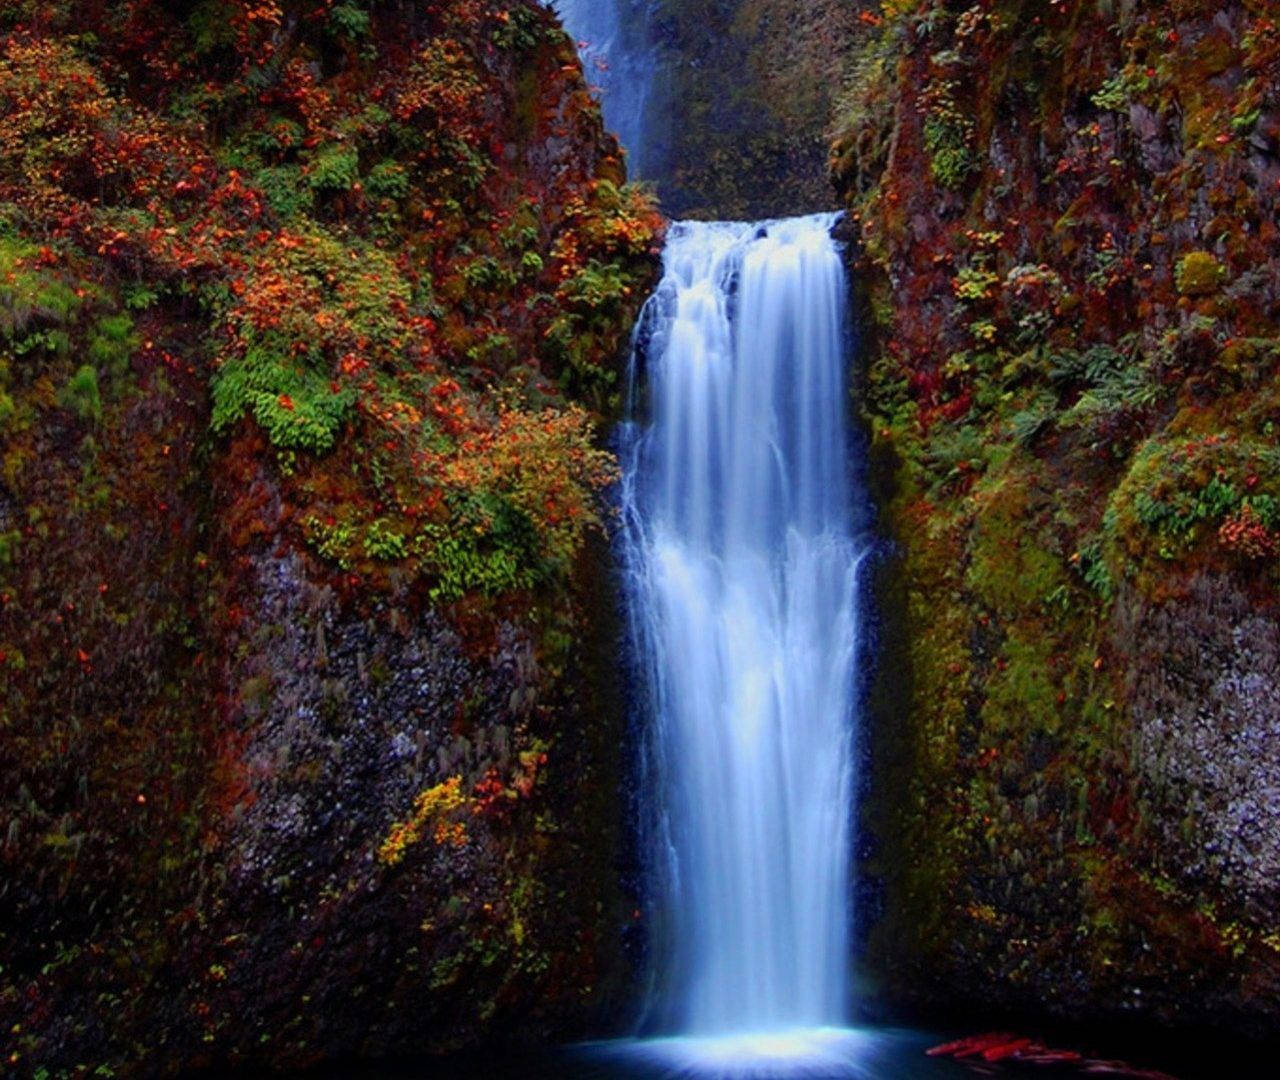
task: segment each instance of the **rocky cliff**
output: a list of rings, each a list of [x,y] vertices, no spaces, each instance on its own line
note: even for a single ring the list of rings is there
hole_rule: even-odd
[[[1280,549],[1280,457],[1277,450],[1280,293],[1280,27],[1268,2],[899,2],[867,14],[850,64],[833,167],[859,237],[869,336],[863,400],[890,558],[881,571],[882,653],[874,694],[877,745],[866,821],[875,845],[867,873],[884,888],[872,920],[871,961],[895,998],[937,1004],[967,1000],[1076,1017],[1130,1017],[1274,1033],[1280,976],[1276,875],[1280,816],[1277,554]]]
[[[633,911],[618,887],[622,710],[601,665],[617,636],[598,523],[612,466],[595,429],[617,406],[616,366],[652,274],[659,221],[644,198],[625,186],[618,145],[604,133],[569,39],[533,0],[453,0],[437,4],[132,0],[122,4],[8,3],[0,14],[0,995],[5,1069],[37,1075],[169,1071],[242,1062],[297,1065],[343,1055],[413,1052],[575,1030],[609,1005],[625,973],[618,950]]]

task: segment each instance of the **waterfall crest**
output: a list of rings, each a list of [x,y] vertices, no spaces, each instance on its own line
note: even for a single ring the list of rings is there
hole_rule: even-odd
[[[642,415],[627,428],[623,503],[632,623],[647,697],[654,772],[643,797],[654,801],[652,848],[659,914],[654,944],[655,996],[671,1005],[664,1033],[714,1040],[759,1033],[837,1027],[848,1019],[851,819],[854,797],[855,660],[858,642],[857,576],[861,547],[856,533],[847,411],[847,280],[832,233],[834,214],[762,223],[682,223],[672,226],[664,257],[664,276],[645,313],[632,370]]]

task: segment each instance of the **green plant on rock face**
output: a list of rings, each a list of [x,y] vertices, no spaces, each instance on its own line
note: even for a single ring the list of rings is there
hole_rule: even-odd
[[[969,176],[980,166],[973,150],[974,122],[961,111],[954,98],[958,84],[952,79],[929,87],[922,95],[922,104],[925,110],[923,126],[924,145],[929,158],[931,175],[942,187],[952,190],[960,188]]]
[[[526,251],[521,259],[521,270],[524,276],[529,277],[536,277],[542,272],[544,265],[542,258],[536,252],[530,251]]]
[[[1085,582],[1104,602],[1109,603],[1114,597],[1114,580],[1104,558],[1102,537],[1094,536],[1081,545],[1076,557],[1072,559]]]
[[[308,541],[320,555],[332,561],[342,569],[349,571],[353,565],[349,555],[354,543],[356,530],[349,522],[323,522],[314,515],[310,515],[302,524]]]
[[[962,425],[939,431],[928,444],[928,453],[933,463],[931,471],[931,487],[935,492],[943,485],[963,475],[980,473],[985,467],[984,444],[981,431],[973,425]]]
[[[408,195],[412,187],[408,171],[401,163],[394,161],[383,161],[373,167],[363,181],[365,189],[371,197],[398,200]]]
[[[1219,290],[1226,276],[1225,269],[1211,252],[1197,251],[1186,254],[1180,258],[1175,268],[1175,282],[1180,295],[1192,297],[1211,295]]]
[[[63,388],[59,395],[59,403],[64,407],[72,410],[82,419],[97,422],[101,417],[101,400],[96,369],[90,365],[82,365]]]
[[[1107,79],[1100,88],[1091,98],[1092,103],[1101,110],[1127,113],[1131,102],[1142,87],[1140,82],[1135,80],[1131,71],[1126,68]]]
[[[200,0],[186,18],[187,26],[197,53],[206,54],[219,48],[234,46],[236,38],[227,0]]]
[[[371,558],[387,561],[396,561],[406,558],[408,554],[408,546],[404,536],[394,531],[386,521],[379,519],[371,523],[366,531],[364,539],[364,548],[367,555]]]
[[[1057,412],[1057,396],[1049,393],[1038,394],[1027,407],[1014,414],[1009,421],[1010,433],[1015,441],[1024,446],[1031,446],[1040,434],[1052,425]]]
[[[491,34],[491,39],[494,45],[501,49],[517,51],[525,51],[534,48],[541,40],[544,24],[539,13],[535,9],[517,6],[511,9],[502,25]]]
[[[952,283],[953,292],[957,299],[970,304],[994,299],[997,294],[1001,277],[987,268],[984,259],[976,265],[965,267],[958,271]]]
[[[213,403],[211,426],[215,434],[226,434],[245,414],[251,414],[276,448],[309,450],[320,454],[331,449],[355,405],[355,391],[338,389],[304,361],[290,355],[276,336],[270,335],[260,341],[251,341],[243,356],[228,359],[214,376],[212,387]]]
[[[512,290],[518,282],[515,273],[492,257],[483,256],[468,264],[463,271],[464,280],[471,289],[495,292]]]
[[[349,0],[345,0],[333,6],[329,14],[330,23],[336,32],[352,39],[362,39],[369,35],[371,28],[371,15],[358,4]]]
[[[355,147],[347,144],[337,143],[319,148],[306,169],[306,182],[314,190],[320,192],[349,192],[359,179],[359,153]]]
[[[277,215],[287,221],[314,210],[315,202],[315,185],[310,182],[310,178],[305,178],[299,165],[279,165],[260,168],[253,173],[254,180]]]
[[[456,530],[433,524],[425,528],[423,534],[429,543],[428,562],[437,582],[430,590],[431,599],[447,603],[458,600],[470,593],[493,595],[534,588],[543,576],[538,568],[530,564],[522,545],[511,541],[503,526],[487,537],[483,529],[478,535],[474,528],[462,527]]]
[[[89,356],[95,365],[106,370],[118,379],[123,375],[134,352],[142,342],[135,331],[132,318],[125,312],[103,317],[97,323],[88,345]]]

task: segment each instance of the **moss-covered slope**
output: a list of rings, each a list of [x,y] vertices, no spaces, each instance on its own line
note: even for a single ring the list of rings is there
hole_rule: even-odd
[[[918,1001],[982,1001],[1080,1015],[1137,1015],[1274,1032],[1280,982],[1280,713],[1280,636],[1276,600],[1280,519],[1280,235],[1280,27],[1268,2],[896,1],[868,20],[852,66],[833,169],[861,232],[868,309],[874,326],[864,400],[885,524],[896,548],[883,591],[886,651],[877,680],[877,759],[868,811],[885,895],[872,956],[893,992]]]
[[[596,421],[616,409],[618,359],[652,274],[659,218],[624,182],[617,144],[604,134],[569,40],[533,0],[453,0],[439,4],[132,0],[117,4],[11,3],[0,7],[0,1012],[7,1070],[164,1070],[248,1060],[295,1064],[343,1054],[413,1051],[572,1028],[608,1001],[626,909],[616,888],[619,710],[592,671],[592,643],[612,641],[595,527],[613,462],[597,448]]]

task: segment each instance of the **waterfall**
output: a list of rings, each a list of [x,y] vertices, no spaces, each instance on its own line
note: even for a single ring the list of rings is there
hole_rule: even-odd
[[[566,30],[577,42],[586,79],[599,93],[606,128],[615,133],[628,154],[629,177],[634,180],[645,177],[646,120],[653,80],[654,56],[647,39],[650,0],[545,0],[559,15]]]
[[[653,801],[651,837],[659,919],[654,936],[655,994],[670,1005],[667,1030],[709,1045],[760,1052],[762,1037],[779,1053],[800,1052],[782,1033],[837,1028],[848,1016],[851,816],[854,799],[855,658],[858,641],[857,573],[861,548],[856,531],[847,408],[846,280],[830,214],[764,223],[682,223],[672,226],[664,257],[664,276],[644,315],[632,370],[639,415],[625,431],[625,547],[632,621],[648,704],[654,774],[643,797]]]

